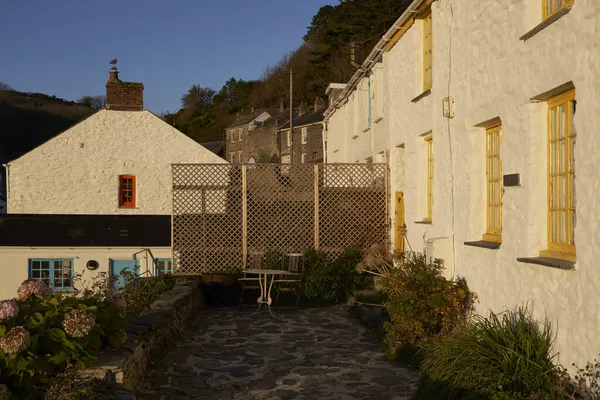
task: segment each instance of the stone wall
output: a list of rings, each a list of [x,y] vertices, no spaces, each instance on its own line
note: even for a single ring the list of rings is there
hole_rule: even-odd
[[[151,310],[144,314],[130,319],[131,326],[127,330],[127,341],[120,349],[103,351],[89,369],[80,370],[80,374],[84,377],[103,379],[127,390],[132,391],[138,390],[144,380],[149,369],[152,358],[158,356],[165,347],[176,339],[178,335],[187,328],[195,311],[202,306],[202,298],[199,279],[188,279],[177,283],[172,291],[166,292],[150,305]],[[125,391],[119,395],[123,398],[128,398]]]
[[[294,127],[291,146],[287,146],[287,135],[290,129],[279,131],[280,138],[281,156],[283,157],[291,154],[291,163],[297,164],[302,162],[302,154],[306,154],[305,159],[305,163],[316,163],[323,162],[323,124],[320,122],[312,124],[298,127]],[[302,129],[307,128],[307,134],[306,143],[302,143]]]

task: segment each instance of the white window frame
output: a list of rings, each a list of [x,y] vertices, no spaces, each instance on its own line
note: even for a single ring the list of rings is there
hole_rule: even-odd
[[[238,163],[241,164],[243,163],[243,152],[241,151],[239,152],[238,153]]]
[[[243,140],[243,129],[240,128],[238,131],[239,139],[240,144]]]
[[[302,163],[306,163],[307,153],[302,153],[301,156],[301,161]]]
[[[303,127],[302,126],[301,131],[302,144],[306,144],[307,142],[307,127]]]
[[[231,129],[233,130],[230,130],[230,143],[235,143],[235,134],[236,130],[235,129]]]
[[[231,152],[230,155],[230,163],[233,164],[235,163],[235,152]]]
[[[288,130],[287,133],[287,147],[291,147],[292,143],[292,139],[291,130]]]

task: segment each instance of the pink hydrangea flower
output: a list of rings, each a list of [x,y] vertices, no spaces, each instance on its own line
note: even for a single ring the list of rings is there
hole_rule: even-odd
[[[8,319],[13,318],[17,316],[19,312],[19,308],[17,303],[13,300],[1,300],[0,303],[0,320]]]
[[[18,327],[14,327],[0,339],[0,347],[5,353],[10,354],[17,354],[24,350],[29,346],[30,342],[30,333],[26,329],[21,326],[16,326]]]
[[[23,282],[17,291],[17,299],[21,300],[25,300],[32,295],[48,296],[52,296],[53,291],[43,280],[28,279]]]
[[[95,325],[95,318],[94,314],[85,312],[81,310],[75,309],[66,313],[62,322],[62,326],[66,334],[74,338],[81,338],[86,336],[89,332]]]

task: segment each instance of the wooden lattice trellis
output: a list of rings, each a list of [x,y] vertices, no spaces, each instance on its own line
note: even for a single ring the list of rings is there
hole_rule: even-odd
[[[339,255],[347,246],[389,242],[388,170],[386,164],[256,164],[246,165],[214,164],[178,164],[172,166],[173,178],[173,258],[179,274],[202,274],[246,267],[249,254],[263,254],[269,251],[298,252],[310,248],[318,248],[333,256]]]

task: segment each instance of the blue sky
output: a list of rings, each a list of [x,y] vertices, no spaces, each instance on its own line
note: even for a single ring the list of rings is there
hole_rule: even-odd
[[[91,1],[87,0],[39,0],[17,1],[7,0],[0,7],[0,80],[21,91],[45,93],[70,100],[76,100],[85,95],[104,94],[111,58],[117,57],[121,80],[142,82],[145,86],[145,107],[156,113],[169,111],[174,112],[179,108],[181,95],[193,84],[219,89],[228,78],[258,79],[266,66],[276,63],[284,54],[300,45],[313,16],[322,5],[337,4],[336,0],[175,0],[169,2],[154,0]]]

